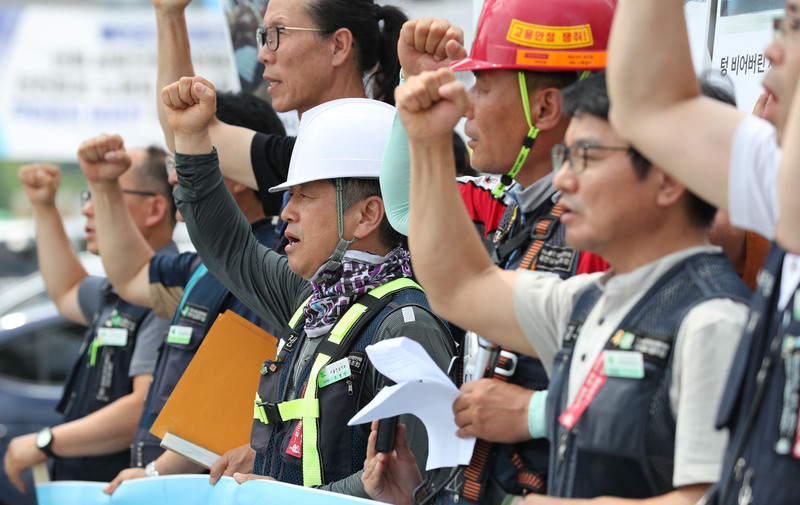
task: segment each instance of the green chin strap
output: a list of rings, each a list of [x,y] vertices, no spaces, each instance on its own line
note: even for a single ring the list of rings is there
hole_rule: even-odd
[[[519,86],[523,104],[526,119],[529,129],[518,156],[511,169],[508,173],[502,176],[499,183],[492,192],[495,197],[499,197],[502,194],[506,187],[510,185],[521,169],[529,154],[534,144],[540,129],[532,125],[530,111],[526,80],[524,71],[520,70],[518,73]]]
[[[527,88],[524,71],[520,70],[518,73],[519,86],[523,103],[524,110],[529,130],[519,154],[510,171],[501,177],[500,181],[492,193],[496,198],[502,194],[506,187],[510,185],[518,174],[532,149],[540,129],[532,125],[530,114],[530,109]],[[583,80],[592,73],[588,70],[581,73],[579,80]]]
[[[339,241],[334,252],[326,262],[324,268],[314,280],[317,282],[322,282],[330,279],[342,264],[343,257],[348,247],[359,239],[356,237],[350,240],[345,240],[343,237],[344,226],[343,219],[344,210],[343,209],[343,190],[342,179],[336,178],[334,182],[336,193],[337,226],[338,230]]]

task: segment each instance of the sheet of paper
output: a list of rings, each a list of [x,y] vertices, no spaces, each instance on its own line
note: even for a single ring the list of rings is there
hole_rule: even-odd
[[[366,347],[366,351],[373,365],[382,374],[396,383],[419,380],[449,384],[455,388],[449,377],[442,371],[419,343],[406,337],[399,337],[382,341]]]
[[[383,388],[368,404],[349,421],[350,426],[403,414],[412,414],[419,418],[427,429],[429,449],[426,470],[469,464],[474,448],[475,438],[461,439],[455,435],[457,429],[452,411],[452,403],[462,394],[448,377],[436,364],[419,343],[403,336],[368,346],[366,351],[376,369],[398,384]]]

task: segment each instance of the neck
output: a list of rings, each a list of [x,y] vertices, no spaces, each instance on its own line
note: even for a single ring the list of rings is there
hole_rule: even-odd
[[[366,95],[361,77],[355,73],[347,76],[343,75],[332,83],[321,96],[316,106],[333,100],[345,98],[366,98]],[[298,110],[298,118],[302,118],[302,114],[310,108],[309,107],[302,110]]]
[[[172,239],[173,228],[166,226],[150,234],[150,236],[145,237],[149,245],[153,251],[157,251],[161,248],[168,244]]]
[[[627,273],[670,254],[689,248],[710,245],[706,236],[706,229],[687,224],[682,227],[672,226],[654,231],[648,231],[636,234],[636,240],[617,244],[606,252],[597,252],[607,260],[617,274]]]

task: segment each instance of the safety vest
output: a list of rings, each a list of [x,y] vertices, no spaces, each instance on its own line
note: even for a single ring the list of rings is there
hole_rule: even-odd
[[[129,375],[129,369],[140,325],[151,310],[130,304],[119,298],[108,284],[103,293],[103,301],[84,337],[78,359],[74,363],[66,382],[62,398],[56,409],[63,414],[66,422],[84,417],[133,392],[133,383]],[[112,454],[98,456],[71,458],[55,458],[53,465],[53,480],[65,480],[110,481],[122,470],[128,467],[129,452],[125,450]]]
[[[634,349],[642,354],[644,374],[641,378],[609,376],[570,430],[558,419],[567,407],[568,382],[575,341],[586,318],[601,295],[600,289],[593,284],[580,295],[575,305],[560,349],[555,359],[547,401],[548,437],[551,443],[548,494],[561,497],[584,498],[606,495],[628,498],[644,498],[663,494],[672,490],[675,432],[675,421],[669,402],[669,389],[674,342],[684,316],[692,307],[705,300],[722,297],[747,302],[751,293],[735,273],[723,253],[693,255],[675,265],[656,282],[623,319],[618,328],[606,344],[604,352]]]
[[[364,350],[373,340],[376,330],[386,314],[402,305],[415,304],[428,308],[422,288],[410,279],[400,278],[375,288],[355,300],[319,344],[310,360],[304,365],[297,360],[304,336],[300,334],[303,322],[303,311],[308,299],[296,310],[283,336],[284,345],[275,361],[265,361],[261,369],[261,377],[254,404],[254,418],[251,436],[251,446],[256,452],[254,473],[270,476],[284,482],[313,486],[342,479],[361,469],[366,455],[366,440],[368,433],[365,427],[348,427],[347,422],[359,410],[364,367],[367,359]],[[286,398],[288,386],[297,366],[305,366],[299,377],[294,399]],[[341,380],[324,381],[337,378],[331,376],[349,368],[349,372],[343,372]]]
[[[751,303],[749,319],[736,355],[718,413],[717,427],[729,429],[730,436],[721,478],[708,494],[706,503],[715,505],[730,504],[757,504],[786,505],[800,503],[800,441],[797,437],[800,381],[800,298],[796,289],[784,310],[777,311],[785,250],[773,245],[758,276],[758,284]]]

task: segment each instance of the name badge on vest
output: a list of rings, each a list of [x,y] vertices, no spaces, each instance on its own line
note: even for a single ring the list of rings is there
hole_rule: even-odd
[[[318,380],[318,386],[321,388],[333,383],[351,376],[351,372],[349,358],[345,357],[324,367],[320,372]]]
[[[188,345],[191,340],[192,331],[192,327],[186,326],[182,326],[172,325],[169,330],[167,338],[167,342],[169,343],[181,345]]]
[[[128,330],[124,328],[110,328],[102,327],[98,329],[96,338],[97,345],[123,347],[127,345],[128,339]]]
[[[633,351],[622,351],[606,350],[604,353],[604,372],[609,377],[614,377],[640,379],[644,377],[644,362],[642,353]]]

